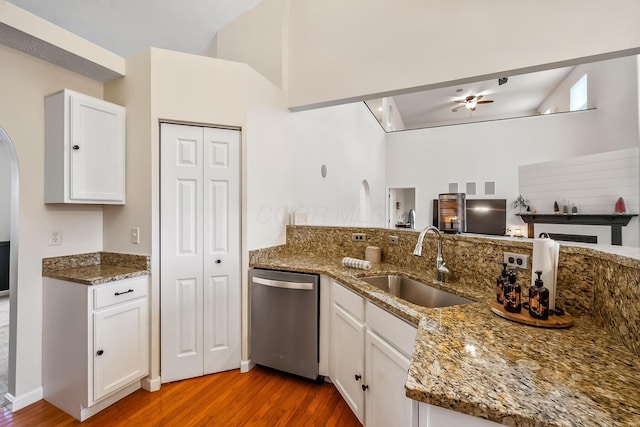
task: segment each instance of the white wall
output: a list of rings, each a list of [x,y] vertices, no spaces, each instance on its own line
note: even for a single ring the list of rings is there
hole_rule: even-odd
[[[347,2],[336,0],[298,0],[290,2],[289,45],[288,61],[290,108],[303,108],[409,88],[447,86],[480,76],[495,77],[513,70],[531,70],[543,65],[630,49],[638,49],[640,38],[636,17],[640,15],[640,3],[635,0],[619,0],[615,7],[599,0],[568,0],[560,2],[505,2],[501,0],[442,2],[429,2],[413,0],[354,0]]]
[[[302,204],[315,208],[317,199],[328,213],[351,211],[353,204],[358,202],[359,187],[352,187],[355,180],[368,179],[377,192],[374,198],[376,204],[383,204],[384,174],[384,134],[364,105],[345,106],[299,114],[288,111],[282,90],[244,64],[157,49],[127,59],[127,76],[106,86],[105,97],[127,106],[127,206],[105,208],[104,220],[105,250],[152,254],[151,305],[151,379],[159,377],[159,228],[159,120],[167,120],[242,127],[243,187],[243,247],[248,250],[283,243],[288,214],[292,207]],[[318,158],[324,158],[333,178],[320,189],[313,189],[312,177],[306,175],[307,169],[316,169],[319,177]],[[135,246],[128,241],[128,230],[133,226],[141,227],[141,244]],[[325,220],[329,223],[353,223],[353,218],[343,218],[331,213]],[[247,300],[243,305],[244,359],[246,355]],[[247,296],[245,276],[243,286],[243,295]],[[365,152],[354,157],[354,149]],[[245,251],[243,271],[247,268]]]
[[[11,206],[10,202],[11,190],[11,174],[9,158],[4,145],[0,144],[0,241],[9,241],[10,239]]]
[[[552,214],[555,201],[560,206],[569,205],[568,212],[575,204],[580,214],[610,214],[614,212],[614,207],[618,197],[623,197],[628,213],[639,213],[640,192],[639,181],[639,151],[637,146],[632,148],[525,165],[519,167],[519,183],[520,193],[526,196],[532,208],[541,213]],[[611,236],[610,227],[535,224],[536,235],[544,231],[558,233],[599,235],[598,244],[611,244]],[[622,241],[625,246],[639,246],[639,225],[635,217],[622,231]]]
[[[602,110],[597,116],[597,139],[598,151],[613,151],[640,144],[638,129],[638,75],[637,55],[634,55],[610,60],[578,65],[549,96],[537,110],[544,112],[549,108],[552,112],[569,111],[569,90],[586,72],[588,84],[588,107]]]
[[[290,137],[295,142],[295,160],[294,164],[295,200],[297,206],[304,206],[308,213],[308,223],[314,225],[362,225],[360,215],[360,192],[363,179],[368,181],[371,198],[371,211],[368,226],[383,226],[385,217],[385,135],[376,120],[363,103],[356,103],[291,114],[295,121]],[[327,172],[326,178],[321,178],[321,165],[326,164]]]
[[[439,194],[448,192],[448,183],[456,181],[463,190],[466,182],[476,182],[478,194],[474,198],[484,198],[484,181],[496,181],[496,194],[485,198],[507,198],[507,225],[521,228],[524,234],[527,229],[511,207],[518,194],[518,169],[520,165],[593,153],[596,147],[595,124],[596,110],[556,115],[551,115],[397,132],[388,134],[387,151],[387,187],[416,187],[416,227],[421,228],[432,223],[432,202]]]
[[[287,0],[262,0],[260,3],[218,31],[216,43],[216,54],[218,58],[233,61],[250,64],[253,68],[273,83],[276,87],[283,88],[283,69],[285,50],[284,43],[286,39],[287,11]]]
[[[0,91],[4,100],[0,105],[0,124],[12,139],[18,156],[20,183],[18,231],[19,235],[17,306],[16,372],[15,397],[19,399],[39,399],[41,395],[42,335],[42,287],[41,266],[43,257],[98,251],[102,249],[102,208],[98,206],[84,206],[44,205],[44,96],[63,89],[68,88],[97,97],[102,97],[102,84],[96,82],[12,49],[0,45]],[[62,246],[48,246],[47,233],[57,229],[62,230]]]

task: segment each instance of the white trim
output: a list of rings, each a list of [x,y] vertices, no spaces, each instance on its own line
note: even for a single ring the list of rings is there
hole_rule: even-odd
[[[256,365],[255,363],[251,362],[250,358],[249,360],[241,360],[240,369],[241,373],[246,373],[253,369]]]
[[[27,393],[17,397],[15,397],[9,393],[4,394],[5,403],[6,407],[10,409],[13,413],[28,406],[38,401],[43,399],[43,388],[39,387]]]
[[[141,381],[141,387],[145,390],[151,392],[159,391],[161,387],[161,377],[152,378],[148,376],[148,377],[143,378]]]

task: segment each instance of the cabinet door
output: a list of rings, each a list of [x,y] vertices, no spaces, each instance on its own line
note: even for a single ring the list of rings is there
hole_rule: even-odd
[[[93,319],[93,402],[146,375],[148,370],[147,349],[148,345],[147,326],[147,300],[144,298],[94,312]]]
[[[366,385],[366,427],[382,426],[402,426],[411,427],[417,417],[417,406],[414,401],[405,396],[405,386],[410,360],[369,329],[366,336],[366,348],[365,353],[366,367],[365,371]]]
[[[124,119],[125,110],[121,107],[95,98],[74,93],[70,95],[70,139],[68,148],[70,157],[69,199],[73,201],[85,201],[124,202],[124,142],[125,138]]]
[[[363,359],[364,333],[364,325],[356,320],[334,303],[332,308],[331,337],[331,359],[330,364],[331,378],[338,390],[361,422],[364,420],[364,394],[362,388],[364,372]]]

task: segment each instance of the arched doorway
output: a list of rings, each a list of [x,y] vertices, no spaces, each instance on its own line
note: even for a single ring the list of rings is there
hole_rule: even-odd
[[[18,243],[18,198],[19,170],[18,161],[14,145],[7,133],[0,126],[0,160],[3,173],[0,178],[6,181],[4,186],[0,183],[1,196],[8,208],[4,214],[6,224],[4,234],[0,239],[8,239],[8,279],[9,285],[8,300],[8,312],[0,313],[0,384],[1,396],[10,395],[15,396],[15,372],[16,362],[15,358],[16,328],[17,287]]]

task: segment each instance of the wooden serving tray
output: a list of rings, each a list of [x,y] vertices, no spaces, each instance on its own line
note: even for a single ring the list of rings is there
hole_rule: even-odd
[[[492,301],[490,305],[491,311],[501,317],[520,323],[532,326],[551,328],[567,328],[573,325],[573,318],[570,314],[566,313],[561,316],[553,315],[549,315],[548,319],[544,320],[536,319],[530,316],[527,310],[523,309],[520,313],[512,313],[505,310],[503,306],[496,301]]]

